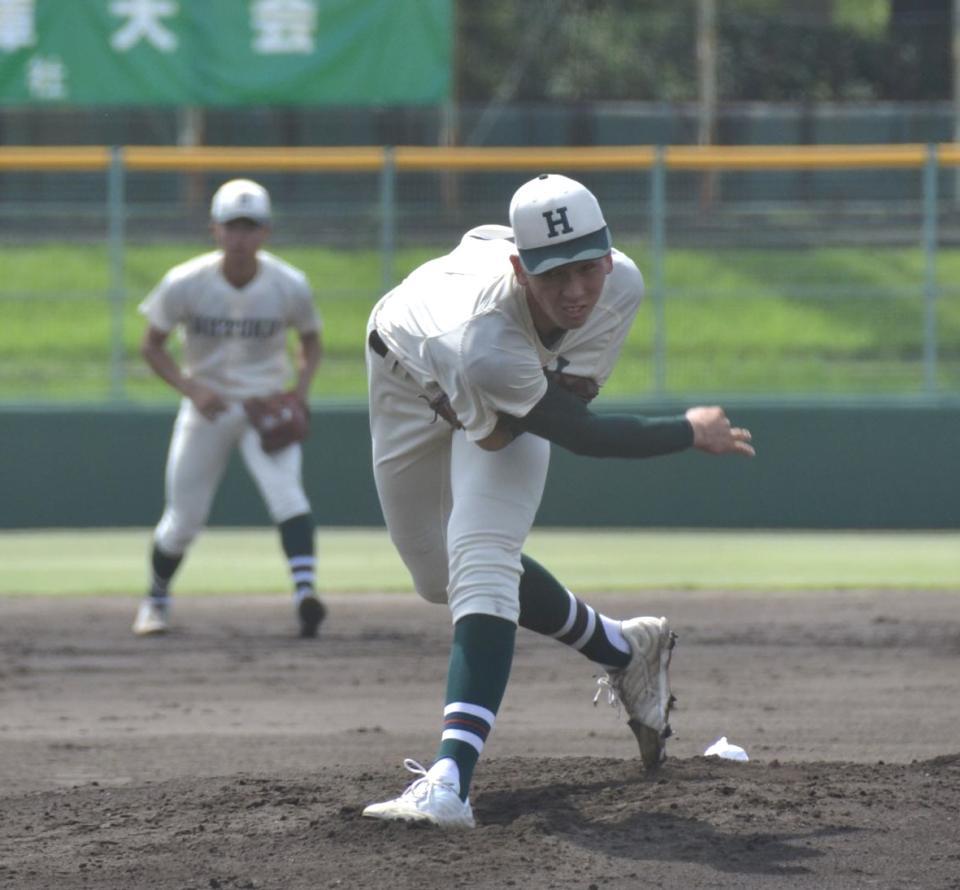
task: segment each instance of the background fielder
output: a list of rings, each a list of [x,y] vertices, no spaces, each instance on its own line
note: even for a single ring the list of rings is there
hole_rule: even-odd
[[[604,688],[624,705],[648,767],[662,762],[671,700],[667,675],[674,640],[666,619],[649,617],[620,622],[601,614],[566,590],[547,570],[521,552],[543,494],[551,440],[578,453],[597,456],[646,457],[696,447],[709,452],[753,455],[749,431],[732,427],[721,408],[694,408],[677,418],[595,415],[585,406],[610,375],[644,292],[642,278],[633,262],[613,247],[598,201],[584,186],[563,176],[543,175],[519,188],[510,206],[511,229],[492,225],[471,230],[452,253],[421,266],[376,305],[368,325],[368,376],[375,480],[389,531],[422,596],[432,602],[449,602],[454,624],[441,738],[435,762],[428,771],[410,759],[404,765],[419,776],[399,798],[367,806],[363,815],[375,818],[432,822],[447,827],[473,827],[474,821],[468,795],[473,770],[494,722],[509,676],[517,624],[570,645],[607,669]]]
[[[183,395],[170,444],[166,470],[166,507],[154,534],[151,584],[138,610],[132,630],[140,636],[167,631],[171,580],[189,546],[206,523],[213,499],[233,449],[237,447],[264,500],[271,519],[277,525],[292,577],[301,636],[315,636],[325,610],[315,593],[314,523],[301,478],[301,447],[297,442],[267,454],[242,405],[245,399],[276,394],[286,387],[291,373],[286,334],[291,327],[299,338],[299,361],[293,390],[305,411],[309,388],[321,357],[321,324],[305,274],[261,248],[270,231],[271,207],[268,192],[256,182],[239,179],[221,185],[211,204],[212,231],[219,249],[173,267],[140,306],[148,322],[142,345],[143,356],[153,371]],[[177,327],[183,335],[182,369],[167,349],[167,337]]]

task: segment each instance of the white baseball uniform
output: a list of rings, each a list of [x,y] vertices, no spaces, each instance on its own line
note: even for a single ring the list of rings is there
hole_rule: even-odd
[[[375,330],[386,349],[385,357],[369,348],[367,354],[374,477],[389,532],[421,596],[433,602],[449,601],[454,623],[467,614],[489,614],[517,622],[520,555],[542,497],[549,458],[549,442],[525,433],[500,451],[486,451],[474,443],[492,433],[499,412],[522,418],[546,393],[545,367],[592,378],[602,385],[612,370],[644,293],[642,275],[630,259],[615,249],[600,299],[583,327],[569,331],[548,349],[538,337],[523,288],[516,279],[508,259],[516,250],[509,227],[485,226],[468,231],[454,252],[421,266],[377,303],[369,320],[368,335]],[[427,401],[445,392],[465,429],[457,431],[435,416]]]
[[[222,251],[212,251],[172,268],[139,307],[151,326],[165,332],[180,329],[183,343],[183,372],[218,393],[229,405],[213,422],[203,417],[189,399],[182,399],[168,453],[166,473],[166,508],[155,534],[156,545],[171,555],[181,554],[205,525],[214,496],[234,446],[238,446],[245,465],[258,486],[274,524],[311,510],[301,481],[301,450],[298,443],[273,454],[266,454],[245,415],[241,400],[251,396],[264,396],[283,390],[291,373],[286,334],[290,327],[300,334],[320,333],[321,324],[305,274],[267,251],[257,253],[258,269],[254,278],[242,288],[235,287],[221,274]]]

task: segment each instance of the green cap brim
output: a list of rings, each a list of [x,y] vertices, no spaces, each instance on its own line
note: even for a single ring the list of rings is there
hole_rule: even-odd
[[[606,227],[578,238],[537,248],[517,249],[524,270],[529,274],[538,275],[564,264],[603,257],[610,252],[612,245],[609,227]]]

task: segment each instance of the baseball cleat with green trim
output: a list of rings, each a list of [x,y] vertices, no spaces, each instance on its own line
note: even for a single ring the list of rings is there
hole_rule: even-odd
[[[627,711],[628,724],[637,739],[643,763],[647,769],[654,769],[666,759],[666,740],[670,737],[669,713],[675,701],[669,687],[669,667],[677,635],[671,631],[666,618],[640,617],[621,622],[622,631],[631,648],[631,660],[625,668],[608,671],[607,676],[600,679],[595,702],[606,688],[609,703],[623,707]]]
[[[458,829],[475,828],[475,822],[469,800],[461,800],[458,791],[452,786],[428,777],[427,771],[418,763],[408,758],[404,760],[404,766],[411,772],[419,776],[398,798],[369,805],[362,812],[362,816],[384,820],[432,824],[445,829]]]

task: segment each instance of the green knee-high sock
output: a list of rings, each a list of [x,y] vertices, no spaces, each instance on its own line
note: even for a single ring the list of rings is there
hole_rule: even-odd
[[[520,610],[519,625],[542,635],[551,636],[579,651],[592,661],[609,668],[623,668],[630,660],[630,649],[620,630],[620,622],[603,615],[568,591],[548,570],[527,555],[521,555],[522,573],[519,587]]]
[[[148,593],[150,597],[159,600],[165,601],[170,594],[169,587],[172,579],[183,558],[183,554],[175,555],[168,554],[163,551],[154,543],[151,553],[151,565],[152,571],[150,587]]]
[[[517,625],[504,619],[483,614],[467,615],[456,623],[449,663],[444,713],[444,727],[436,759],[452,758],[458,766],[461,798],[466,800],[475,766],[494,721],[505,691],[511,669]]]
[[[278,528],[280,533],[282,547],[286,555],[297,598],[313,594],[315,587],[315,567],[314,522],[311,513],[305,513],[293,517],[279,524]]]

